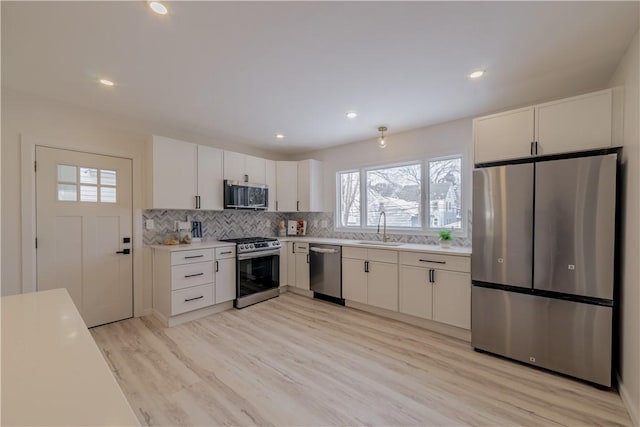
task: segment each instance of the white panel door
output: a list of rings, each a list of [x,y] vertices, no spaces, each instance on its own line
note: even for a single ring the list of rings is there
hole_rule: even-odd
[[[434,270],[433,299],[433,320],[466,329],[470,329],[471,297],[471,278],[469,273],[464,273],[440,270]]]
[[[309,259],[309,253],[300,253],[296,252],[295,257],[295,271],[296,279],[295,286],[301,289],[310,290],[310,282]]]
[[[200,209],[211,210],[223,210],[223,151],[215,148],[200,145],[197,149],[197,171],[198,176],[197,185],[197,193],[200,198]]]
[[[399,312],[427,319],[432,319],[432,285],[429,281],[429,269],[405,265],[401,265],[399,272]]]
[[[252,183],[263,184],[267,184],[266,177],[266,159],[245,155],[245,174],[248,175],[248,182]]]
[[[369,271],[367,274],[368,281],[367,292],[367,300],[369,305],[378,307],[393,311],[398,311],[398,265],[396,264],[369,261]]]
[[[277,210],[281,212],[293,212],[297,211],[298,181],[298,162],[292,161],[278,161],[276,164],[276,176],[277,198]]]
[[[36,174],[37,220],[37,291],[66,287],[88,327],[133,317],[132,255],[121,252],[132,247],[132,243],[124,243],[124,239],[132,237],[132,203],[131,182],[132,160],[37,146],[36,151],[37,170]]]
[[[531,156],[531,144],[534,140],[534,107],[526,108],[474,119],[473,124],[475,156],[475,164],[480,163],[527,157]]]
[[[342,258],[342,286],[343,298],[346,300],[354,301],[367,304],[367,274],[365,271],[365,260],[358,259]]]
[[[215,282],[215,302],[216,304],[236,299],[236,258],[229,258],[216,261]]]
[[[196,156],[197,146],[191,143],[169,139],[169,138],[154,136],[152,144],[152,168],[153,172],[151,185],[153,186],[151,207],[158,209],[195,209],[196,183]]]
[[[224,179],[236,181],[245,182],[245,160],[246,156],[244,154],[233,152],[228,151],[224,151]]]

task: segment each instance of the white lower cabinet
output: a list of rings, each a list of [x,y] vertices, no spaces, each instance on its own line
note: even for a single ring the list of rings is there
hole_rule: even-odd
[[[342,273],[343,291],[343,298],[349,300],[393,311],[398,311],[398,276],[397,251],[359,248],[343,247]]]
[[[153,309],[168,321],[171,317],[191,311],[230,301],[236,298],[236,275],[235,244],[230,246],[192,249],[178,249],[159,247],[153,249]]]
[[[308,243],[298,243],[294,243],[295,275],[294,287],[305,290],[310,290],[310,282],[309,259],[309,247]]]
[[[465,329],[470,329],[471,280],[470,275],[470,261],[468,257],[445,255],[430,255],[411,252],[400,252],[399,310],[401,313],[432,320]]]

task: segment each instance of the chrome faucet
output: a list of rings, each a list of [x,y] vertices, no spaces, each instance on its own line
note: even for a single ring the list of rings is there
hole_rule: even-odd
[[[380,214],[377,227],[377,232],[379,235],[380,231],[380,222],[383,216],[384,216],[383,230],[383,242],[387,242],[388,241],[388,237],[386,229],[386,212],[382,211]]]

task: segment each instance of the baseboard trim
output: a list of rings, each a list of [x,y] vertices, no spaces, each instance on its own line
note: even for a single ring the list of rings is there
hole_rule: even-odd
[[[369,313],[399,321],[406,323],[438,333],[456,338],[466,342],[471,342],[471,331],[433,321],[427,319],[423,319],[397,312],[370,306],[370,305],[348,300],[345,300],[345,306],[361,310]]]
[[[168,318],[164,315],[156,310],[153,310],[153,314],[167,327],[172,327],[187,322],[195,320],[214,314],[233,309],[233,301],[226,302],[207,307],[173,316]]]
[[[309,298],[313,298],[313,292],[309,290],[297,288],[296,287],[288,286],[288,292],[291,292],[295,294],[304,296]]]
[[[640,421],[638,417],[637,409],[621,379],[620,374],[617,375],[618,389],[622,401],[626,408],[633,426],[640,426]]]

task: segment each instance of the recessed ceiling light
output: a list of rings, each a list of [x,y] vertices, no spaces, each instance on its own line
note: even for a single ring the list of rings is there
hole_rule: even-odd
[[[114,86],[114,82],[106,79],[100,79],[99,81],[102,85],[109,86]]]
[[[349,119],[355,119],[358,115],[358,113],[354,111],[350,111],[346,113],[346,117]]]
[[[279,133],[274,136],[278,139],[283,139],[286,137],[284,136],[286,135]]]
[[[483,76],[484,72],[483,70],[479,70],[475,71],[470,74],[469,73],[469,78],[476,79],[482,76]]]
[[[161,3],[156,1],[153,1],[149,2],[149,7],[156,13],[162,15],[166,15],[168,12],[167,8]]]

